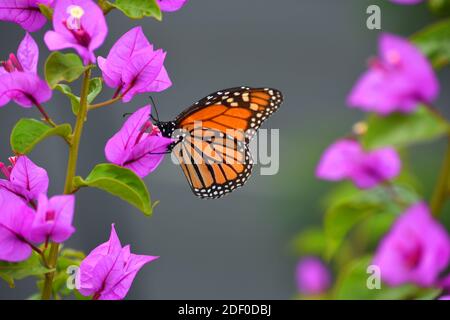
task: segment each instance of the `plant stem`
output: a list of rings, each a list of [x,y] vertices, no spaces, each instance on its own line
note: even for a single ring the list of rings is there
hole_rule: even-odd
[[[120,95],[118,96],[113,98],[97,104],[89,105],[88,108],[89,111],[92,110],[104,107],[112,104],[122,99],[122,95]]]
[[[450,170],[450,134],[447,137],[448,144],[447,142],[446,152],[442,166],[442,168],[439,174],[438,181],[433,194],[431,201],[430,207],[432,212],[435,217],[439,217],[448,195],[449,188]]]
[[[87,114],[87,98],[91,73],[91,68],[87,68],[84,75],[80,97],[80,108],[77,117],[71,145],[69,149],[69,155],[66,178],[64,189],[64,194],[70,194],[74,192],[73,180],[76,174],[76,169],[79,151],[79,146],[83,129]],[[46,274],[42,296],[43,301],[51,298],[52,292],[52,287],[54,275],[54,271]],[[59,244],[51,242],[48,260],[48,264],[51,269],[56,267],[59,250]]]
[[[30,98],[32,102],[37,108],[42,115],[44,119],[45,123],[46,122],[53,127],[56,127],[56,125],[52,119],[49,116],[45,110],[45,109],[37,100],[32,97],[30,97]]]
[[[114,9],[114,5],[113,7],[107,0],[98,0],[98,3],[101,8],[102,8],[104,15],[107,15],[110,11]]]
[[[32,99],[33,103],[42,115],[43,116],[43,120],[48,124],[53,127],[57,127],[57,125],[49,116],[42,105],[34,99]],[[66,137],[65,136],[65,141],[70,145],[71,143],[70,138]]]

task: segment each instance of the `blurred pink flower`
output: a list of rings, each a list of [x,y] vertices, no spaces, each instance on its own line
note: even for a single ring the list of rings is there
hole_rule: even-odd
[[[138,176],[143,177],[154,171],[164,158],[164,153],[168,150],[168,146],[174,141],[172,139],[161,136],[158,128],[151,123],[150,118],[150,114],[151,110],[149,104],[134,112],[126,121],[123,126],[107,143],[105,149],[106,158],[112,163],[128,168],[134,171]]]
[[[166,53],[159,49],[155,51],[145,36],[141,27],[135,27],[118,39],[111,49],[106,59],[102,57],[98,57],[98,64],[102,72],[106,84],[110,87],[117,89],[115,96],[119,94],[123,95],[122,102],[128,102],[137,94],[151,92],[159,92],[164,90],[172,85],[171,81],[163,64],[165,59]]]
[[[323,263],[320,259],[313,257],[308,257],[300,260],[298,264],[297,263],[296,276],[297,286],[300,293],[307,295],[317,295],[325,293],[329,288],[331,284],[331,275],[327,267]]]
[[[160,257],[143,255],[137,255],[130,253],[130,246],[122,247],[113,224],[110,239],[93,250],[82,262],[80,266],[80,287],[79,292],[85,296],[93,296],[93,300],[120,300],[124,298],[128,292],[137,273],[145,264],[155,260]]]
[[[33,38],[27,32],[18,49],[17,56],[13,53],[10,54],[8,60],[1,62],[0,71],[0,107],[5,105],[12,100],[23,107],[28,108],[47,101],[51,98],[52,92],[45,81],[39,78],[37,74],[37,66],[39,55],[39,50],[37,45]]]
[[[56,3],[53,18],[53,25],[54,31],[48,31],[45,35],[44,40],[48,47],[51,51],[69,48],[75,49],[82,58],[85,64],[94,63],[96,59],[94,54],[94,50],[100,47],[103,43],[106,37],[108,30],[105,18],[101,9],[96,3],[90,0],[58,0]]]
[[[394,148],[382,148],[371,151],[365,151],[358,141],[347,139],[342,139],[331,145],[324,153],[316,169],[316,176],[321,179],[333,181],[338,181],[346,179],[352,180],[356,186],[362,189],[366,189],[374,187],[385,181],[395,178],[400,173],[401,167],[401,160]]]
[[[30,228],[34,217],[34,213],[32,209],[26,205],[24,201],[12,193],[3,189],[0,189],[0,206],[1,210],[0,215],[0,261],[17,262],[25,260],[31,255],[32,249],[29,240]]]
[[[157,2],[161,10],[162,11],[171,12],[176,11],[180,9],[186,4],[188,0],[157,0]]]
[[[39,4],[43,4],[48,6],[52,4],[53,0],[0,0],[0,20],[7,21],[15,23],[19,25],[24,29],[29,32],[33,32],[39,30],[45,25],[47,18],[43,15],[41,13],[38,6]]]
[[[450,259],[450,238],[443,226],[433,219],[429,210],[425,203],[420,202],[407,209],[397,220],[389,232],[380,243],[372,263],[380,267],[382,280],[390,286],[395,286],[407,283],[414,283],[418,285],[427,287],[436,284],[438,278],[441,272],[448,266]]]
[[[75,199],[75,195],[65,195],[55,196],[49,199],[45,194],[39,194],[37,211],[35,215],[30,233],[30,238],[33,242],[40,243],[50,240],[57,243],[61,243],[65,241],[74,233],[75,229],[72,225],[74,211]]]
[[[394,112],[402,112],[406,113],[414,111],[420,103],[429,104],[433,102],[437,97],[439,92],[439,83],[431,65],[424,55],[411,43],[407,40],[397,36],[389,34],[382,34],[379,39],[379,57],[372,59],[370,65],[369,70],[363,74],[354,87],[348,98],[348,104],[352,107],[384,115]]]
[[[36,200],[41,193],[46,194],[48,189],[49,181],[48,175],[45,169],[42,168],[33,163],[27,156],[10,157],[11,166],[6,166],[4,163],[0,162],[0,170],[7,179],[0,179],[0,190],[4,189],[26,200],[26,202]]]

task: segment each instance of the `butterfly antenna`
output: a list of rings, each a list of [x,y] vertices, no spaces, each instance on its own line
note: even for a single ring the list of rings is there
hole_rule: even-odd
[[[127,117],[133,113],[124,113],[122,116],[123,118]]]
[[[152,113],[151,116],[152,120],[156,122],[160,122],[159,117],[158,111],[156,105],[156,104],[152,96],[149,96],[150,99],[153,107],[155,111],[156,115],[156,120],[153,115]]]

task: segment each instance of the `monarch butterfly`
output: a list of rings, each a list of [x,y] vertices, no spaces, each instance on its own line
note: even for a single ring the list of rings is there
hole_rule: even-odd
[[[264,121],[278,109],[283,100],[281,92],[270,88],[237,87],[218,91],[207,96],[186,109],[177,116],[174,121],[164,122],[152,117],[163,136],[175,139],[168,152],[172,152],[180,165],[195,195],[204,198],[219,198],[241,186],[246,182],[251,173],[253,162],[248,146],[250,140]]]

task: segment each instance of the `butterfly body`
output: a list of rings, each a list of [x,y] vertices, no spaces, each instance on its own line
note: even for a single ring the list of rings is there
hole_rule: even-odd
[[[194,194],[202,198],[219,198],[244,184],[250,175],[253,165],[253,161],[248,147],[248,143],[264,121],[278,109],[283,100],[281,92],[270,88],[237,87],[218,91],[207,96],[182,112],[174,121],[164,122],[157,121],[156,123],[163,136],[176,140],[169,148],[180,164]]]

